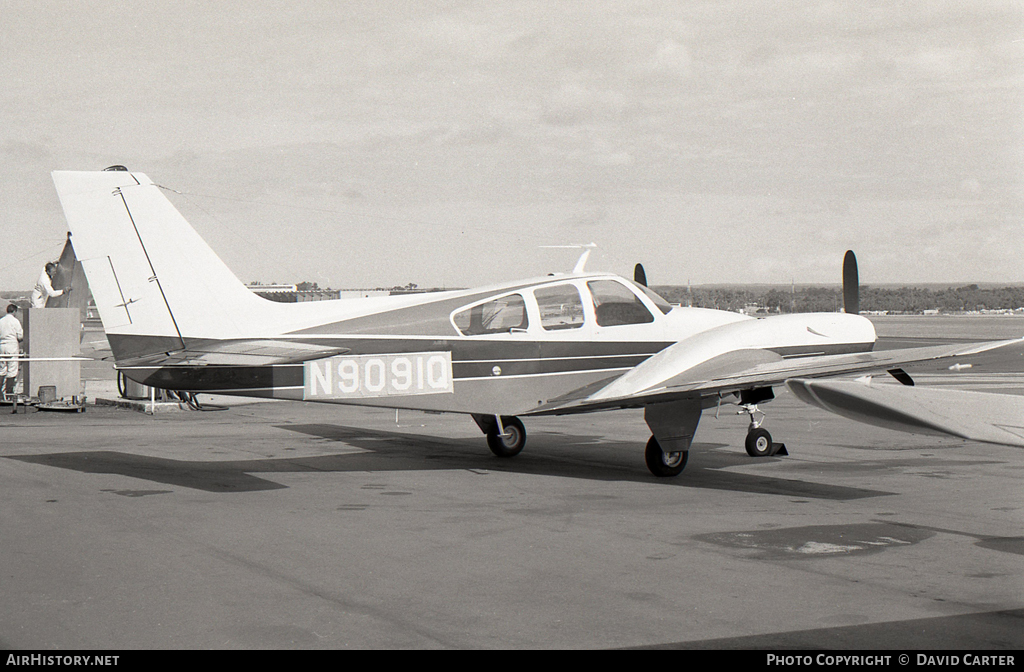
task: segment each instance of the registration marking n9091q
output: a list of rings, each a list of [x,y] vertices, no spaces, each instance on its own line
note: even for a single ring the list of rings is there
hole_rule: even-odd
[[[304,399],[313,400],[453,393],[453,386],[451,353],[446,351],[396,354],[338,356],[304,362]]]

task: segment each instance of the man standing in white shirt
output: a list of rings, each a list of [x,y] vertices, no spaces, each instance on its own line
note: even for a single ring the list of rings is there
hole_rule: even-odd
[[[61,290],[54,290],[51,283],[52,277],[58,266],[53,262],[47,262],[33,290],[31,297],[31,307],[36,308],[42,308],[46,306],[47,299],[63,295],[66,292],[70,292],[71,288],[67,287]]]
[[[15,314],[19,308],[14,304],[8,304],[6,311],[6,315],[0,319],[0,379],[3,383],[2,392],[5,399],[13,397],[19,366],[18,360],[11,357],[18,357],[20,350],[20,343],[24,337],[22,325]]]

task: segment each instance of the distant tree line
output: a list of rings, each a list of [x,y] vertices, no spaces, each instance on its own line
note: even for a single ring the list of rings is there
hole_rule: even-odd
[[[652,288],[673,304],[737,311],[754,305],[773,313],[832,312],[840,310],[843,304],[841,287],[760,288],[728,287],[707,287],[660,286]],[[928,310],[938,310],[942,312],[965,312],[1024,308],[1024,286],[982,288],[975,284],[956,288],[932,289],[917,287],[885,288],[860,287],[860,311],[885,311],[891,313],[918,314]]]

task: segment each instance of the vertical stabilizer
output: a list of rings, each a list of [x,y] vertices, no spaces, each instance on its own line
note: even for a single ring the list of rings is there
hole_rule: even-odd
[[[183,348],[185,339],[205,338],[218,339],[251,336],[265,330],[272,307],[248,290],[216,255],[145,174],[122,171],[73,172],[56,170],[52,176],[72,234],[71,243],[85,274],[115,355],[118,359]]]

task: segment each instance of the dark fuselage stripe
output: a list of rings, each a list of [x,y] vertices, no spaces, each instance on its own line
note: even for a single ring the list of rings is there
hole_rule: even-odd
[[[209,365],[205,366],[176,365],[156,367],[136,366],[118,368],[134,379],[141,377],[139,382],[156,387],[196,391],[244,389],[265,389],[291,387],[302,387],[304,383],[304,368],[302,364],[246,366]],[[496,377],[516,377],[623,371],[632,368],[633,364],[624,365],[622,360],[607,362],[573,360],[562,366],[542,360],[534,360],[529,362],[474,363],[469,366],[462,366],[453,363],[453,375],[455,380],[474,380]],[[496,365],[500,371],[495,373]]]
[[[463,339],[334,339],[330,344],[350,348],[352,356],[427,351],[451,351],[453,360],[453,376],[455,380],[478,380],[496,377],[520,377],[602,372],[615,373],[630,369],[671,344],[660,342],[553,342]],[[247,390],[302,387],[304,383],[304,368],[302,363],[252,366],[244,365],[198,365],[182,363],[165,365],[118,367],[138,382],[160,388],[205,391]],[[827,348],[827,354],[868,350],[871,344],[850,344]],[[785,357],[797,357],[813,350],[809,347],[776,349],[777,353]],[[815,354],[823,352],[820,345],[813,348]]]

